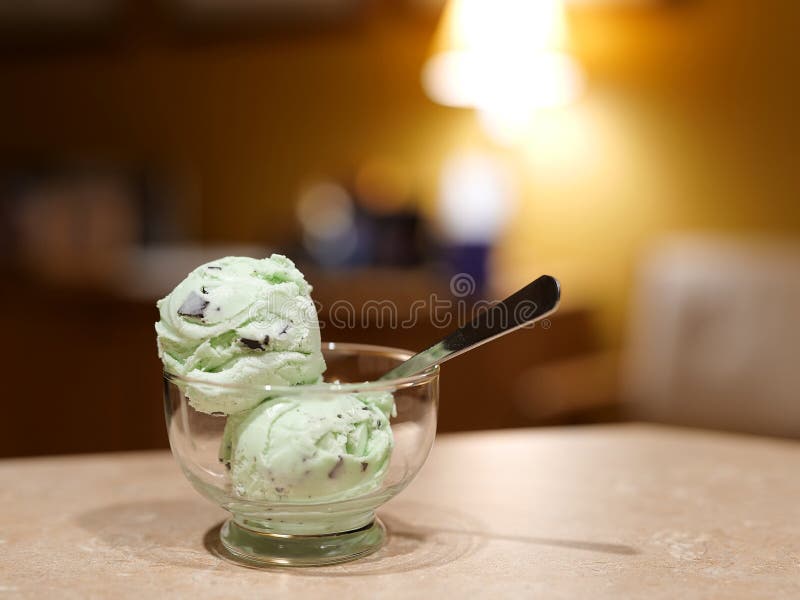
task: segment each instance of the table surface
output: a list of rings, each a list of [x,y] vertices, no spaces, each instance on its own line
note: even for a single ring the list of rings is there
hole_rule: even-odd
[[[167,452],[134,453],[5,460],[0,463],[0,597],[117,598],[163,597],[243,597],[252,594],[318,598],[323,592],[355,598],[399,598],[448,593],[467,598],[546,597],[749,598],[800,597],[800,443],[762,438],[644,425],[618,425],[440,435],[428,462],[412,485],[379,512],[390,529],[390,541],[379,552],[359,561],[324,568],[257,571],[230,564],[208,551],[224,513],[194,493]]]

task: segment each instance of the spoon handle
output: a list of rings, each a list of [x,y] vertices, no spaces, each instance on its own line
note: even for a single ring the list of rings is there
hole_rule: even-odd
[[[493,305],[477,314],[470,323],[454,331],[429,348],[413,356],[381,377],[382,380],[401,378],[418,373],[436,364],[440,364],[454,357],[494,339],[547,316],[556,310],[560,297],[560,285],[556,279],[548,275],[543,275],[502,301]]]

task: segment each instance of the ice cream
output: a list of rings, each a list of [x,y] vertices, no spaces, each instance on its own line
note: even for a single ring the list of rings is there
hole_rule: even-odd
[[[311,288],[293,262],[284,256],[273,254],[270,258],[226,257],[197,267],[168,295],[157,303],[161,318],[156,326],[159,355],[167,372],[191,380],[195,383],[179,383],[195,409],[207,413],[237,414],[257,406],[268,395],[257,388],[266,385],[299,385],[319,382],[325,369],[316,310],[310,295]]]
[[[167,373],[179,376],[173,379],[196,411],[227,416],[219,458],[230,470],[231,492],[242,499],[273,502],[314,503],[353,497],[379,488],[388,468],[394,441],[388,419],[395,415],[394,397],[389,393],[333,393],[322,387],[303,390],[302,385],[320,383],[325,369],[316,310],[310,296],[311,287],[289,259],[277,254],[265,259],[226,257],[198,267],[158,304],[160,319],[156,326],[159,353]],[[279,392],[262,388],[267,385],[293,387]]]
[[[393,396],[388,393],[358,394],[332,394],[317,393],[281,397],[268,400],[248,413],[229,417],[219,458],[230,468],[233,490],[236,495],[247,499],[280,502],[317,502],[342,499],[366,493],[379,487],[387,469],[393,445],[393,439],[389,421],[394,412]]]

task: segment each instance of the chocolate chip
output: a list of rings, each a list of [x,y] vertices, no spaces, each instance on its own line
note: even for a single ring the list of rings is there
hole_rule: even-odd
[[[279,494],[281,494],[283,493],[285,488],[281,487],[274,487],[275,491]]]
[[[268,346],[270,341],[270,337],[269,335],[265,335],[263,342],[264,347],[265,346]]]
[[[361,471],[364,472],[367,468],[369,463],[367,462],[361,462]]]
[[[210,303],[192,290],[177,311],[179,316],[183,316],[201,318],[205,316],[205,310]]]
[[[264,350],[264,347],[260,341],[246,338],[240,338],[240,342],[247,347],[253,350]]]
[[[338,460],[332,469],[329,471],[328,476],[330,478],[336,478],[338,474],[338,472],[343,464],[343,457],[340,455],[338,458]]]
[[[361,408],[363,409],[361,410],[368,411],[369,409],[369,408],[365,406]]]
[[[337,418],[342,418],[342,415],[341,414],[337,414]]]
[[[230,470],[231,468],[231,463],[228,461],[227,460],[224,464],[227,470]]]
[[[279,335],[285,335],[289,329],[290,328],[289,324],[286,324],[282,330]]]
[[[219,266],[208,266],[207,269],[216,270],[221,270],[223,269]]]
[[[203,294],[207,294],[208,292],[206,287],[205,286],[201,286],[201,293]]]

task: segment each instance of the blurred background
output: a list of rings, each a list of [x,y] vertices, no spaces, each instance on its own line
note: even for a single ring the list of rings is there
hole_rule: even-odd
[[[405,312],[434,291],[446,298],[453,273],[469,273],[476,285],[467,300],[500,299],[544,272],[562,280],[563,305],[548,325],[510,335],[443,366],[439,431],[642,420],[800,438],[800,142],[800,57],[796,45],[800,5],[792,0],[351,0],[41,0],[0,3],[0,246],[3,383],[2,456],[166,447],[154,330],[155,303],[195,266],[218,256],[285,253],[297,262],[315,288],[325,338],[423,349],[443,333],[425,319],[412,329],[392,329],[373,322],[346,329],[334,327],[327,309],[336,301],[392,300]]]

